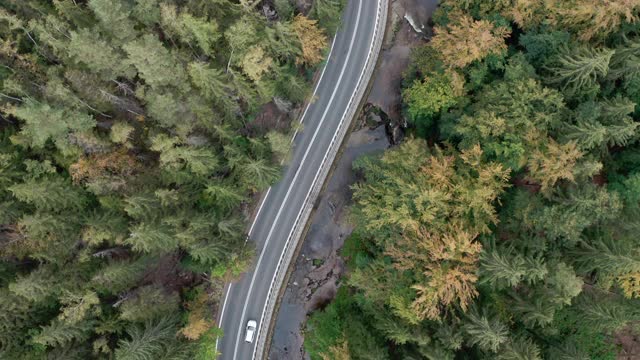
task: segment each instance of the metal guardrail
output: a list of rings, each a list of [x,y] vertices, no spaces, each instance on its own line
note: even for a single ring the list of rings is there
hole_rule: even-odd
[[[269,338],[270,326],[280,290],[285,278],[290,264],[315,202],[320,192],[346,133],[363,97],[370,79],[375,69],[384,36],[388,12],[389,0],[378,0],[378,7],[372,45],[367,56],[364,68],[340,122],[313,182],[286,242],[285,246],[277,265],[276,271],[272,279],[266,301],[261,316],[256,346],[253,353],[252,359],[265,359],[266,342]]]

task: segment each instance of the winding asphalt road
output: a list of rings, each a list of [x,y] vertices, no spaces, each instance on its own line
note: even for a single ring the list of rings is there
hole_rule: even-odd
[[[257,337],[251,344],[244,341],[247,320],[258,320],[258,330],[267,330],[269,323],[259,323],[264,311],[270,287],[288,238],[292,232],[297,218],[309,193],[341,120],[347,110],[350,98],[356,90],[358,81],[363,75],[368,53],[374,45],[374,33],[379,0],[349,0],[343,15],[342,27],[335,38],[325,67],[315,90],[314,100],[306,109],[301,119],[305,130],[295,136],[292,160],[280,182],[268,190],[249,231],[249,240],[255,242],[258,255],[252,270],[245,273],[240,280],[227,286],[219,323],[225,334],[218,343],[218,349],[221,353],[220,360],[248,360],[254,358]]]

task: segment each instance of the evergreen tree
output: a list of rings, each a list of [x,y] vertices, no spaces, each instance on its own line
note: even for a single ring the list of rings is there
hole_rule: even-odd
[[[130,339],[119,341],[115,354],[116,360],[149,360],[175,352],[177,346],[175,335],[177,330],[175,317],[165,316],[155,320],[145,322],[144,326],[133,326],[126,330]],[[187,359],[184,357],[177,357],[182,358]]]
[[[151,285],[139,288],[135,294],[128,294],[123,302],[119,304],[120,318],[130,321],[138,322],[142,322],[156,318],[163,315],[173,313],[178,310],[179,300],[177,293],[169,293],[160,287]]]
[[[547,270],[546,266],[541,258],[524,257],[520,254],[515,252],[511,247],[506,249],[493,247],[490,249],[484,249],[480,256],[480,273],[482,282],[486,282],[497,288],[502,288],[507,286],[512,287],[517,285],[525,279],[530,283],[537,281],[545,277]]]
[[[167,225],[160,223],[145,223],[143,222],[132,228],[130,235],[125,241],[125,243],[131,246],[136,251],[147,253],[165,252],[177,249],[178,245],[178,241],[171,230]]]
[[[24,183],[12,185],[9,189],[15,198],[34,206],[39,209],[52,211],[55,210],[78,210],[82,208],[87,200],[83,193],[74,188],[66,181],[60,177],[48,177],[46,178],[37,180],[33,179],[28,180]]]
[[[141,279],[144,272],[148,268],[149,258],[141,258],[131,261],[113,261],[111,262],[94,275],[91,281],[93,285],[103,291],[115,294],[119,293],[134,286]]]
[[[52,139],[59,148],[64,150],[68,148],[69,144],[68,134],[72,133],[85,131],[90,129],[96,124],[92,116],[78,112],[72,109],[63,109],[53,107],[49,105],[28,100],[12,111],[13,115],[21,119],[25,122],[16,140],[21,143],[37,148],[43,148],[48,140]]]
[[[509,341],[499,353],[497,357],[498,360],[542,360],[541,354],[539,349],[530,339],[523,337],[519,337]]]
[[[578,268],[583,272],[587,272],[596,270],[603,273],[603,275],[620,275],[640,271],[640,255],[631,242],[626,239],[614,239],[610,235],[605,233],[602,237],[591,242],[581,242],[580,247],[575,250],[575,257]]]
[[[623,301],[618,297],[612,297],[608,298],[602,294],[588,294],[590,295],[581,296],[578,303],[579,309],[582,316],[578,319],[581,325],[599,331],[603,331],[609,333],[613,333],[620,330],[632,322],[640,318],[640,314],[636,308],[634,303]]]
[[[79,29],[81,30],[71,32],[70,41],[68,48],[69,56],[77,63],[86,66],[106,80],[111,80],[120,77],[133,77],[132,68],[124,61],[124,55],[101,37],[96,29]]]
[[[90,332],[93,326],[92,322],[70,323],[63,321],[54,320],[51,324],[44,326],[38,334],[34,336],[32,341],[37,344],[54,347],[61,347],[75,341],[83,342],[90,336]]]
[[[152,138],[152,144],[151,149],[160,152],[160,161],[162,166],[172,170],[179,170],[186,166],[193,174],[204,176],[212,174],[218,167],[219,160],[215,153],[206,147],[193,147],[188,145],[176,146],[180,143],[178,139],[169,137],[161,134]]]
[[[573,91],[579,91],[588,90],[597,85],[597,81],[607,75],[609,68],[609,64],[614,53],[614,50],[598,48],[579,47],[571,51],[566,51],[557,58],[557,65],[549,68],[553,75],[551,82],[561,83],[564,87]]]
[[[8,287],[11,292],[33,303],[43,302],[49,299],[59,291],[58,286],[51,286],[52,275],[49,268],[40,268],[35,271],[30,272],[28,275],[17,278],[15,282],[10,283]]]
[[[331,33],[335,33],[337,31],[340,20],[340,14],[345,3],[344,0],[319,0],[314,2],[310,11],[310,15],[314,18],[318,20],[319,23]]]
[[[508,331],[506,326],[497,319],[488,317],[480,314],[476,311],[471,311],[467,316],[466,320],[462,328],[468,337],[467,340],[471,346],[475,345],[486,351],[497,352],[501,345],[508,341]]]
[[[179,86],[185,84],[186,75],[182,66],[180,66],[175,58],[162,44],[153,34],[147,34],[142,37],[126,44],[122,47],[126,52],[130,63],[137,69],[138,73],[144,80],[146,84],[155,89],[168,85]],[[164,71],[169,68],[173,71]]]

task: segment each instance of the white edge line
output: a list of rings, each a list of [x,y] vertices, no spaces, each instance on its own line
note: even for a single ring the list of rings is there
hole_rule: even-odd
[[[264,205],[266,202],[267,197],[268,197],[272,187],[269,187],[260,205],[248,232],[248,235],[245,241],[245,244],[251,234]]]
[[[330,50],[330,51],[326,59],[325,65],[322,70],[321,75],[314,89],[311,99],[310,99],[300,120],[301,125],[304,121],[305,117],[310,106],[314,101],[316,94],[320,84],[321,83],[329,63],[330,58],[333,51],[337,36],[337,32],[334,36]]]
[[[355,89],[348,104],[348,105],[343,114],[341,120],[328,149],[325,153],[323,160],[315,176],[309,191],[306,196],[302,206],[297,216],[284,248],[277,265],[276,270],[272,278],[266,300],[261,315],[260,326],[264,321],[264,315],[273,289],[273,285],[278,274],[279,269],[282,263],[283,258],[298,222],[317,180],[319,174],[326,160],[327,156],[333,145],[338,132],[341,127],[345,117],[349,110],[354,97],[357,92],[371,57],[372,51],[375,46],[375,41],[376,33],[378,30],[379,25],[380,9],[381,2],[378,0],[378,11],[376,17],[376,28],[373,33],[371,46],[364,66]],[[252,355],[252,359],[255,359],[257,349],[256,345]],[[258,332],[258,339],[260,335],[260,332]]]
[[[222,328],[222,324],[224,313],[228,298],[231,291],[231,287],[233,286],[233,283],[229,283],[229,286],[227,287],[227,291],[224,299],[221,311],[219,320],[219,324],[218,324],[220,329]],[[215,350],[217,354],[219,342],[220,336],[216,337],[216,341]]]
[[[326,59],[325,65],[322,71],[319,79],[315,87],[312,95],[300,119],[299,124],[303,124],[306,115],[310,107],[315,101],[316,94],[320,84],[322,81],[325,72],[328,65],[333,51],[337,36],[337,32],[334,36],[330,50],[330,51]],[[297,127],[290,141],[290,145],[294,141],[297,134],[298,134],[299,130],[298,131]]]

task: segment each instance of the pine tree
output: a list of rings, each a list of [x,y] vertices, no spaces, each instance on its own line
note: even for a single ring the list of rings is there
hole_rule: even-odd
[[[310,16],[317,20],[322,27],[328,30],[328,32],[332,34],[336,32],[340,23],[340,14],[345,2],[342,0],[318,0],[313,2],[310,12]]]
[[[636,272],[640,271],[640,255],[631,242],[625,239],[615,239],[603,234],[602,238],[587,242],[581,242],[580,246],[573,252],[578,269],[584,273],[596,270],[603,273],[603,275],[619,275]]]
[[[530,283],[543,279],[547,272],[546,266],[541,258],[523,257],[521,254],[515,253],[513,248],[498,248],[494,246],[490,249],[485,248],[480,256],[480,270],[481,282],[486,282],[499,289],[507,286],[512,287],[516,286],[522,281],[526,279]]]
[[[61,177],[56,176],[38,180],[32,179],[20,184],[15,184],[8,188],[15,198],[19,200],[34,206],[38,209],[51,211],[72,210],[78,210],[84,207],[87,200],[83,193],[69,184],[66,180]]]
[[[212,241],[210,242],[203,242],[197,243],[191,246],[187,250],[190,256],[194,258],[197,261],[203,264],[213,265],[219,263],[228,257],[229,247],[222,243],[217,241]]]
[[[174,235],[169,227],[163,224],[151,223],[144,222],[134,226],[131,230],[130,236],[125,241],[125,243],[131,246],[133,250],[146,253],[163,252],[168,252],[177,249],[178,245],[178,240]]]
[[[27,100],[23,104],[12,111],[13,115],[25,122],[16,140],[20,142],[24,139],[25,144],[36,148],[40,148],[44,147],[47,141],[52,139],[59,148],[64,149],[68,143],[68,134],[78,132],[86,131],[90,129],[95,125],[95,121],[92,116],[70,109],[56,108],[44,103],[37,103],[31,100]]]
[[[28,275],[19,277],[13,282],[9,284],[8,288],[12,293],[25,299],[32,303],[39,303],[49,299],[59,291],[58,286],[52,286],[52,277],[50,268],[40,267],[39,268],[29,273]]]
[[[496,359],[499,360],[542,360],[540,350],[537,345],[532,342],[529,338],[523,337],[517,337],[506,343],[499,353]]]
[[[151,360],[166,354],[176,346],[175,335],[177,331],[176,323],[176,319],[169,315],[160,318],[156,320],[145,322],[144,326],[133,326],[127,329],[130,340],[121,339],[118,343],[118,347],[115,352],[115,360]]]
[[[249,189],[256,190],[260,190],[265,189],[275,182],[280,177],[280,172],[278,168],[271,165],[266,161],[262,159],[257,160],[247,159],[247,161],[242,163],[240,171],[242,181],[246,184]]]
[[[186,75],[183,67],[179,64],[175,58],[162,44],[153,34],[147,34],[124,45],[123,48],[128,55],[128,58],[131,64],[136,67],[141,78],[144,79],[145,83],[155,89],[165,86],[180,86],[186,83]],[[165,71],[170,68],[173,71]]]
[[[557,57],[557,65],[549,68],[553,75],[551,82],[560,83],[565,87],[573,91],[587,90],[596,85],[598,80],[604,78],[608,73],[610,61],[615,51],[603,48],[583,47],[579,47],[571,51],[566,51]]]
[[[640,319],[640,313],[634,303],[625,301],[619,297],[613,297],[603,294],[592,293],[579,297],[578,305],[580,313],[579,323],[585,327],[610,334],[620,330],[629,324]]]
[[[173,313],[177,311],[179,306],[179,297],[175,292],[169,293],[161,287],[153,285],[149,285],[137,289],[134,294],[127,294],[125,299],[119,306],[120,314],[120,318],[129,321],[138,322],[142,322],[156,318],[160,316]]]
[[[71,32],[71,37],[68,49],[69,56],[77,63],[86,66],[94,72],[99,74],[104,80],[111,80],[120,77],[133,77],[133,69],[124,61],[124,54],[117,50],[109,43],[102,38],[96,30],[80,29],[81,30]]]
[[[204,147],[197,147],[179,144],[178,138],[171,138],[163,134],[159,134],[151,139],[152,143],[151,149],[160,153],[160,162],[162,166],[170,170],[179,170],[186,167],[195,174],[204,176],[211,175],[218,167],[219,161],[217,156],[211,149]]]
[[[129,5],[129,4],[120,0],[90,0],[88,5],[102,25],[101,27],[112,37],[121,41],[125,41],[134,38],[137,34],[134,23],[129,17],[132,10]]]
[[[466,320],[462,328],[467,335],[467,341],[472,346],[477,346],[481,349],[486,351],[497,352],[501,345],[508,341],[508,327],[495,318],[489,318],[485,315],[480,314],[475,310],[467,314]]]
[[[92,284],[103,291],[114,294],[117,294],[135,285],[142,277],[149,264],[149,258],[144,257],[131,261],[113,261],[96,273],[91,280]]]
[[[73,341],[77,341],[81,342],[87,339],[90,335],[94,325],[92,321],[85,321],[77,323],[73,323],[57,320],[53,320],[49,325],[41,327],[41,331],[33,337],[32,341],[37,344],[54,347],[61,347],[68,344]]]
[[[515,293],[511,293],[512,298],[513,296],[514,302],[511,307],[512,311],[516,314],[518,319],[528,328],[533,328],[537,326],[544,327],[549,325],[554,320],[554,316],[557,309],[557,305],[545,299],[544,298],[546,294],[534,294],[527,297],[526,299]]]

